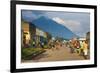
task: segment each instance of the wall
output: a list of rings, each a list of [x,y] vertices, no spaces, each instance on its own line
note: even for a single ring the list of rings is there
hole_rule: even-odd
[[[0,3],[0,73],[10,73],[9,69],[10,65],[10,0],[1,0]],[[100,71],[100,52],[99,54],[100,50],[100,44],[99,46],[100,40],[99,42],[100,38],[99,39],[100,35],[100,32],[99,34],[100,28],[99,29],[100,25],[100,19],[99,21],[100,17],[100,7],[99,3],[100,4],[99,0],[98,1],[96,0],[38,0],[39,1],[54,2],[68,3],[83,4],[95,5],[98,4],[98,67],[96,68],[92,68],[80,69],[62,70],[49,71],[35,72],[33,73],[99,73]],[[37,1],[37,0],[33,0],[36,1]]]

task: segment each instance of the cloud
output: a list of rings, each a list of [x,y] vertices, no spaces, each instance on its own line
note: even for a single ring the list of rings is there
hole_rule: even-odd
[[[81,23],[79,21],[71,20],[64,20],[58,17],[54,17],[56,18],[53,18],[53,20],[60,24],[61,24],[66,27],[70,29],[71,31],[76,32],[81,30]]]
[[[52,19],[58,23],[62,24],[63,26],[65,23],[65,21],[57,17],[56,17]]]
[[[30,22],[37,18],[38,17],[34,14],[33,13],[32,11],[24,11],[23,9],[22,14],[22,18],[27,21]]]
[[[27,21],[30,22],[38,18],[43,15],[44,15],[43,12],[30,10],[22,10],[22,18]]]

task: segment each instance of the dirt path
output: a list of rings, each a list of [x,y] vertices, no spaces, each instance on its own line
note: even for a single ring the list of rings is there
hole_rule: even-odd
[[[72,60],[83,60],[85,59],[81,56],[80,56],[76,53],[70,53],[70,52],[69,48],[67,48],[63,46],[64,47],[60,47],[60,49],[47,49],[46,52],[35,58],[34,61],[38,62],[51,61],[59,61]]]
[[[64,46],[63,46],[58,49],[46,49],[46,52],[40,55],[35,58],[31,59],[33,60],[23,61],[26,62],[41,62],[54,61],[62,61],[75,60],[83,60],[85,59],[81,56],[78,55],[80,54],[74,53],[70,53],[70,48],[68,48]]]

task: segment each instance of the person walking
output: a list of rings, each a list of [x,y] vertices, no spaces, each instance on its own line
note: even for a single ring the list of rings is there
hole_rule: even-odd
[[[35,47],[35,41],[32,42],[33,47]]]
[[[74,49],[75,51],[74,46],[74,42],[71,40],[69,43],[70,49],[70,53],[74,53]]]
[[[88,51],[88,45],[86,41],[84,41],[83,44],[83,46],[84,58],[87,59]]]
[[[83,41],[80,41],[80,51],[79,52],[80,56],[83,56]]]
[[[76,40],[75,45],[76,53],[80,54],[79,53],[80,47],[80,44],[78,40]]]

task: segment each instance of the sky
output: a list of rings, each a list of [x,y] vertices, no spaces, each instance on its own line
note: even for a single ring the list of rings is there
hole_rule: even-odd
[[[87,32],[91,31],[90,30],[90,14],[89,13],[75,12],[66,12],[56,11],[58,12],[54,11],[46,11],[32,10],[22,10],[22,19],[23,19],[29,22],[33,22],[32,21],[37,19],[41,17],[42,16],[48,17],[49,18],[62,25],[70,29],[72,32],[81,37],[85,37]]]

